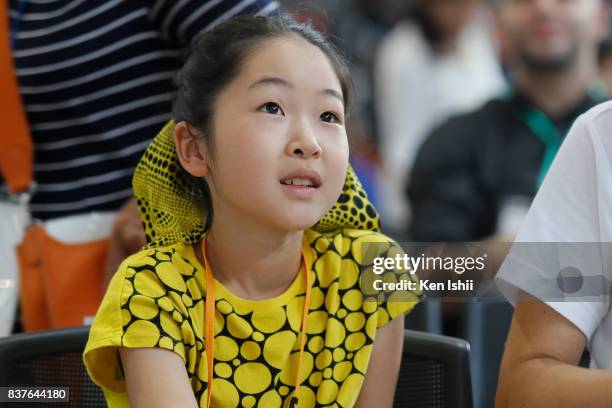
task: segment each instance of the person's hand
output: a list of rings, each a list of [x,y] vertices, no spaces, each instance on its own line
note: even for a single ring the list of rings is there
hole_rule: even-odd
[[[126,257],[137,251],[146,243],[146,239],[144,230],[138,210],[136,201],[133,197],[125,203],[120,209],[114,222],[110,239],[109,251],[106,264],[106,272],[105,276],[104,287],[107,287],[110,280],[120,264]]]

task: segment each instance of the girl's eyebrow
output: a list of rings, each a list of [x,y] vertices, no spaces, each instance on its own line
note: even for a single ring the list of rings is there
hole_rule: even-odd
[[[249,90],[260,86],[267,85],[279,85],[290,89],[294,88],[292,84],[288,81],[282,78],[278,77],[264,77],[257,80],[251,84],[248,88]],[[338,99],[344,105],[344,99],[341,93],[333,89],[322,89],[321,92],[322,94],[331,96]]]

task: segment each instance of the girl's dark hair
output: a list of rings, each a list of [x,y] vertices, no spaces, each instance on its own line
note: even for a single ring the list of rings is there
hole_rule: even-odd
[[[246,15],[232,18],[203,34],[195,41],[187,60],[175,79],[177,89],[173,107],[173,116],[176,121],[185,121],[200,131],[207,142],[212,142],[211,134],[215,102],[218,96],[223,90],[238,74],[245,60],[252,51],[265,40],[291,35],[297,35],[320,49],[328,58],[340,82],[345,102],[345,112],[349,110],[352,98],[352,86],[347,65],[339,51],[309,24],[299,23],[289,16],[251,16]]]
[[[177,121],[184,121],[198,132],[210,149],[214,152],[213,124],[215,103],[219,95],[239,73],[246,59],[253,50],[267,40],[292,35],[297,35],[320,49],[327,57],[339,80],[344,99],[344,111],[348,114],[352,101],[352,85],[347,64],[339,51],[309,24],[299,23],[289,16],[255,16],[251,15],[234,17],[216,26],[196,39],[184,65],[175,77],[176,93],[172,109],[173,118]],[[208,212],[205,229],[210,227],[212,220],[212,205],[209,187],[201,178],[191,182],[197,187],[193,199],[198,201]]]

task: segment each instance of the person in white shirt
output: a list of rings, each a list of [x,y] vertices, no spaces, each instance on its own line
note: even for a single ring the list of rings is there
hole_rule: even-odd
[[[432,130],[452,116],[479,108],[481,104],[505,91],[505,82],[496,52],[493,36],[493,14],[476,0],[419,0],[405,19],[396,25],[380,44],[375,63],[375,86],[381,157],[383,161],[383,177],[381,181],[381,215],[383,223],[392,228],[404,231],[410,218],[408,201],[403,194],[406,178],[422,142]]]
[[[529,406],[542,407],[609,407],[612,400],[612,316],[610,309],[610,283],[612,279],[612,193],[612,102],[607,102],[593,108],[578,118],[567,136],[536,197],[509,253],[496,277],[497,286],[516,307],[503,358],[495,407]],[[577,367],[585,346],[591,353],[591,369]]]

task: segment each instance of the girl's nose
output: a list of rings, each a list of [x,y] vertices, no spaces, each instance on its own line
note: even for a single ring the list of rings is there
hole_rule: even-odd
[[[299,146],[292,147],[292,155],[297,157],[304,158],[309,158],[311,157],[316,158],[320,156],[321,151],[320,147],[316,142],[311,144]]]
[[[296,126],[293,136],[287,146],[286,150],[288,155],[301,158],[318,158],[321,154],[321,148],[312,130],[307,126]]]

